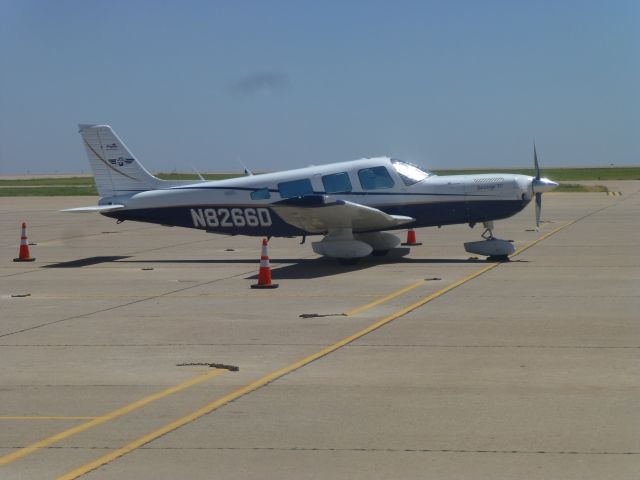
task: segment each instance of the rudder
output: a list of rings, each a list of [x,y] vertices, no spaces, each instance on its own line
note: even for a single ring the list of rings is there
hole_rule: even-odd
[[[162,181],[150,174],[138,161],[109,125],[80,124],[79,129],[94,175],[95,183],[100,197],[108,197],[132,194],[158,188]]]

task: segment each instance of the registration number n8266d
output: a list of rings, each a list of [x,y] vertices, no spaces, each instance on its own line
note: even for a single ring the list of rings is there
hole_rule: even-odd
[[[269,210],[265,208],[204,208],[202,209],[190,209],[191,215],[195,227],[268,227],[272,225],[272,221]]]

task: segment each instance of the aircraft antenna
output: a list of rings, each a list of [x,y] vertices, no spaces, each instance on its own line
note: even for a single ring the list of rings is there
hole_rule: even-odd
[[[193,163],[191,166],[192,170],[202,181],[206,181],[206,180],[199,172],[194,166]]]

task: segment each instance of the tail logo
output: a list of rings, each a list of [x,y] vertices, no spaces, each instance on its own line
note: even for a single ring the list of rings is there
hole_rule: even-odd
[[[125,164],[128,165],[135,161],[134,160],[133,158],[128,158],[118,157],[120,158],[108,159],[108,161],[113,165],[117,165],[121,167],[125,165]]]
[[[125,173],[113,167],[111,164],[116,165],[119,159],[109,159],[108,161],[102,158],[91,145],[87,140],[83,138],[85,144],[90,151],[102,162],[109,168],[121,175],[122,175],[135,181],[141,181],[136,178]],[[130,163],[133,162],[133,159],[123,159],[122,166],[126,163]]]

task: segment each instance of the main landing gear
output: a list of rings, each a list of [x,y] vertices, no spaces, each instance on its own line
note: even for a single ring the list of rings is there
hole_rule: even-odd
[[[312,243],[313,251],[324,256],[335,258],[343,265],[354,265],[362,258],[371,254],[375,256],[382,256],[386,254],[400,243],[400,239],[396,235],[386,232],[353,233],[352,229],[346,228],[344,229],[335,229],[329,232],[321,241]]]
[[[472,242],[468,242],[464,244],[465,250],[470,253],[486,256],[489,261],[509,261],[509,256],[515,252],[515,248],[511,241],[495,238],[493,234],[494,225],[493,221],[482,222],[485,229],[481,235],[484,240]]]

